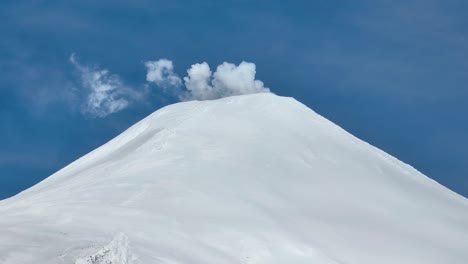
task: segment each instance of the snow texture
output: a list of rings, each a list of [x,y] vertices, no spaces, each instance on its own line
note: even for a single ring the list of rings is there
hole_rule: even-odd
[[[267,93],[232,97],[211,101],[180,103],[163,108],[136,124],[114,139],[64,168],[37,185],[9,199],[0,201],[0,264],[56,264],[60,263],[93,264],[212,264],[377,264],[433,264],[437,263],[466,264],[468,259],[468,201],[428,178],[410,166],[356,138],[295,100]]]
[[[105,246],[96,253],[86,257],[82,258],[76,260],[75,264],[132,264],[135,258],[129,251],[128,238],[122,232],[113,239],[109,245]]]

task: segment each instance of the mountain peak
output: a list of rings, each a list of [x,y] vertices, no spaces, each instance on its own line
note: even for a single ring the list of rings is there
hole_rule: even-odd
[[[0,202],[0,262],[5,263],[238,263],[384,263],[463,263],[468,257],[465,246],[468,242],[468,201],[431,180],[408,165],[360,140],[293,99],[266,93],[231,97],[210,101],[195,101],[176,104],[160,109],[99,148],[79,159],[32,188],[10,199]]]

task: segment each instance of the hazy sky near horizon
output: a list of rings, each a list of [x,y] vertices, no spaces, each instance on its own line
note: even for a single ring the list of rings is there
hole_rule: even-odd
[[[277,95],[292,96],[356,136],[404,161],[445,186],[468,197],[468,2],[461,0],[436,0],[378,1],[368,0],[346,1],[336,0],[296,1],[106,1],[6,1],[0,3],[1,24],[0,59],[0,200],[29,187],[119,134],[131,125],[161,107],[181,100],[210,98],[231,93],[228,83],[214,81],[240,76],[249,80],[249,92],[268,88]],[[191,86],[183,86],[184,78],[193,64],[206,62],[214,74],[209,87],[222,87],[225,92],[188,97],[180,94],[189,89],[201,91],[197,78],[208,72],[203,65],[193,68]],[[227,65],[218,72],[216,67],[226,61],[238,65],[243,61],[254,63],[256,75],[251,77],[252,64],[244,64],[239,69]],[[161,70],[165,78],[162,82],[158,72],[147,76],[150,69]],[[158,64],[147,64],[161,59],[172,61],[172,67],[165,61]]]

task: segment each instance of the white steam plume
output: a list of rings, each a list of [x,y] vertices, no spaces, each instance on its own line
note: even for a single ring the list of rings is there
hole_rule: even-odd
[[[79,63],[75,55],[73,53],[70,57],[70,62],[73,64],[80,74],[82,86],[86,89],[86,97],[81,106],[81,111],[85,114],[95,117],[101,118],[120,111],[126,108],[135,100],[140,98],[140,94],[124,86],[118,77],[118,76],[110,74],[108,70],[95,67],[92,68]]]
[[[173,72],[173,65],[172,61],[165,59],[161,59],[156,61],[148,61],[144,63],[147,69],[146,81],[155,83],[158,86],[163,88],[174,87],[179,87],[182,83],[181,79]]]
[[[193,64],[187,71],[187,76],[183,78],[186,91],[179,93],[179,98],[184,101],[191,100],[207,100],[216,99],[229,96],[247,94],[270,92],[268,88],[264,86],[263,82],[255,79],[256,71],[256,64],[242,61],[237,67],[235,64],[225,62],[217,67],[216,71],[213,74],[208,64],[204,62]],[[147,70],[147,81],[152,82],[165,89],[172,88],[176,88],[181,86],[181,80],[173,71],[173,62],[166,59],[162,59],[157,61],[149,61],[145,63]]]

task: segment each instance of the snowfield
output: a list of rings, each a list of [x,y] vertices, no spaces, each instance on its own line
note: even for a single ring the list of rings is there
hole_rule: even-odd
[[[456,194],[428,178],[407,164],[356,138],[295,100],[270,94],[255,94],[208,101],[179,103],[160,109],[106,144],[74,162],[37,185],[9,199],[0,201],[0,263],[11,264],[153,264],[433,264],[468,264],[468,200]]]

